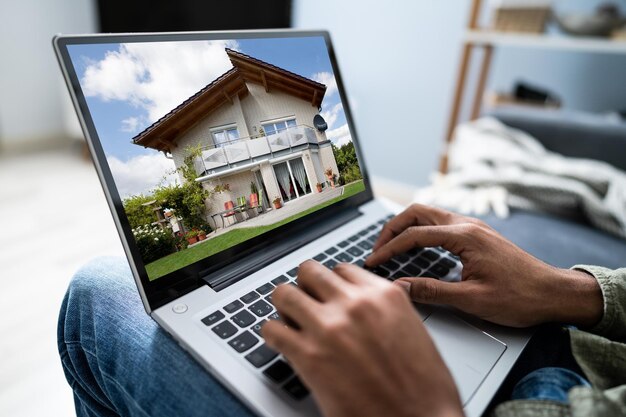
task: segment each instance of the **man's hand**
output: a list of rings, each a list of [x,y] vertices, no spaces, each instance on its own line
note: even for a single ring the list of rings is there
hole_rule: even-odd
[[[410,416],[455,417],[463,415],[460,400],[452,378],[405,292],[398,287],[356,266],[341,263],[332,271],[312,260],[299,265],[298,286],[281,285],[273,292],[273,302],[281,315],[290,326],[273,320],[263,326],[262,331],[268,345],[284,354],[313,394],[326,417]]]
[[[395,282],[407,290],[415,302],[426,303],[448,304],[466,312],[495,323],[518,327],[525,327],[548,322],[561,322],[586,327],[591,326],[601,319],[603,312],[603,299],[597,280],[583,272],[555,268],[535,258],[507,240],[480,220],[462,216],[443,210],[421,205],[413,205],[387,223],[384,227],[370,257],[366,261],[366,265],[375,266],[414,247],[441,246],[459,256],[463,264],[462,282],[444,282],[429,278],[402,278]],[[542,230],[536,230],[537,239],[541,239]]]

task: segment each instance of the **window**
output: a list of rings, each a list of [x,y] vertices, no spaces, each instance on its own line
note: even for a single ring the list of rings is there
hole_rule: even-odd
[[[222,147],[228,144],[232,141],[239,139],[239,135],[238,131],[236,127],[229,127],[225,128],[219,128],[212,131],[213,139],[215,147]]]
[[[292,127],[296,127],[296,122],[295,118],[274,122],[266,123],[262,124],[264,132],[268,135],[274,134]]]

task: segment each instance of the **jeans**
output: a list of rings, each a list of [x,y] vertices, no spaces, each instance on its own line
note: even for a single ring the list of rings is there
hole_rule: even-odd
[[[73,391],[77,416],[217,416],[249,417],[253,415],[247,408],[213,378],[146,314],[127,263],[119,258],[104,258],[91,263],[79,271],[72,280],[62,305],[58,324],[58,347],[65,375]]]
[[[73,391],[77,416],[221,416],[246,417],[254,415],[210,375],[146,314],[127,263],[119,258],[103,258],[88,264],[74,276],[62,304],[58,327],[58,347],[66,378]],[[510,395],[503,399],[544,399],[567,402],[567,390],[574,386],[588,384],[582,377],[567,369],[545,368],[532,372],[520,380]]]

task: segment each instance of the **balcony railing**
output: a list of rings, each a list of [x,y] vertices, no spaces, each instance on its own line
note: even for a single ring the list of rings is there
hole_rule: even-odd
[[[230,141],[217,146],[214,145],[202,148],[201,157],[196,159],[195,167],[197,172],[201,174],[220,168],[227,167],[246,161],[253,161],[257,158],[269,155],[272,156],[276,153],[284,151],[293,151],[294,147],[307,144],[317,144],[318,140],[314,128],[304,125],[298,125],[270,135],[254,138],[247,137]]]

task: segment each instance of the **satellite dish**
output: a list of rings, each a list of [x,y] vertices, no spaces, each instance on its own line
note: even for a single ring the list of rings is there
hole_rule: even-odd
[[[313,123],[316,129],[320,131],[321,132],[323,132],[327,130],[328,126],[326,122],[323,117],[319,114],[316,114],[313,119]]]

